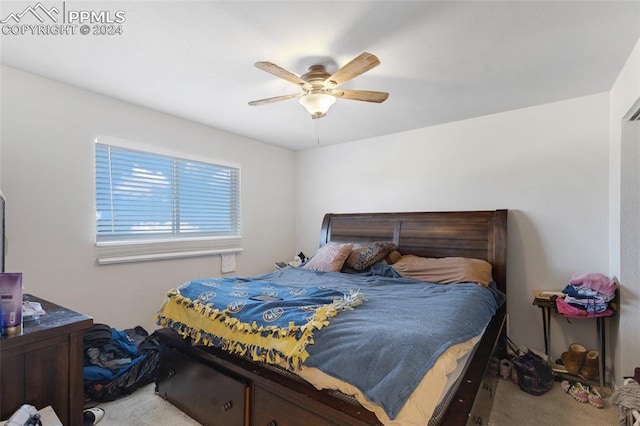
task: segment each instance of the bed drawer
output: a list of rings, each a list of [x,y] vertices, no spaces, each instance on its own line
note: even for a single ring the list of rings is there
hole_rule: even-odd
[[[254,413],[252,422],[253,426],[292,426],[307,425],[311,426],[322,425],[337,425],[316,414],[286,400],[268,391],[256,386],[254,389]]]
[[[499,373],[499,361],[505,352],[504,341],[504,331],[505,319],[503,318],[497,338],[493,346],[490,358],[484,372],[480,386],[471,412],[468,420],[467,425],[488,425],[493,402],[498,383]]]
[[[216,366],[204,364],[193,359],[179,352],[174,348],[163,346],[160,351],[162,360],[157,385],[158,394],[186,413],[191,417],[204,425],[221,426],[242,426],[247,424],[246,403],[250,390],[248,381]]]

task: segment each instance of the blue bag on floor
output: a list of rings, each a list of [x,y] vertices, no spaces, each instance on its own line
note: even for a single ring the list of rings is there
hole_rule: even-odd
[[[548,363],[539,356],[529,350],[526,352],[521,351],[507,336],[506,340],[515,356],[511,362],[518,375],[518,384],[521,390],[527,393],[538,396],[543,394],[550,390],[554,382],[554,376],[552,368]]]
[[[111,401],[130,394],[139,388],[153,382],[157,377],[159,358],[159,345],[155,335],[150,335],[140,326],[130,329],[120,331],[103,324],[96,324],[84,332],[84,360],[83,373],[85,397],[91,400],[99,402]]]

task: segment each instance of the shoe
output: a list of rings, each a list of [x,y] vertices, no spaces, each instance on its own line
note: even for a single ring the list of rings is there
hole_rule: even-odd
[[[598,391],[593,387],[587,387],[588,393],[588,400],[589,404],[597,408],[601,409],[604,407],[604,403],[602,398]]]
[[[86,409],[83,412],[83,426],[91,426],[95,425],[103,418],[105,413],[103,409],[98,407]]]
[[[582,367],[587,351],[585,347],[576,343],[574,343],[569,346],[568,352],[562,353],[561,358],[562,362],[566,369],[568,373],[575,375],[579,373]]]
[[[580,371],[580,375],[586,379],[584,380],[596,380],[599,376],[599,355],[598,351],[591,350],[586,353],[584,360],[583,365]]]
[[[500,362],[500,375],[503,379],[507,379],[510,377],[512,369],[512,363],[507,359],[502,359]]]
[[[567,380],[565,380],[560,383],[562,388],[565,392],[570,394],[573,398],[579,402],[583,403],[587,403],[589,399],[588,388],[589,387],[585,388],[580,382],[572,383]]]

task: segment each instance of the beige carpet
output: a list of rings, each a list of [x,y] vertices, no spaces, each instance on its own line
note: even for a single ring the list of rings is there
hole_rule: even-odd
[[[505,426],[510,425],[527,426],[531,425],[566,426],[574,425],[587,426],[614,426],[618,424],[616,407],[610,405],[609,398],[605,398],[605,405],[604,409],[598,409],[587,403],[579,403],[561,389],[560,383],[556,382],[550,391],[540,396],[534,396],[521,391],[516,383],[500,379],[498,384],[489,424],[491,426]]]
[[[99,407],[105,410],[105,417],[97,424],[101,426],[144,426],[146,425],[197,426],[201,424],[192,419],[170,403],[155,394],[155,384],[150,384],[140,389],[131,395],[112,402],[98,404]]]
[[[610,405],[607,397],[604,409],[597,409],[587,404],[582,404],[576,401],[569,395],[564,393],[557,382],[549,393],[539,396],[535,396],[522,392],[517,385],[509,381],[500,380],[497,387],[496,396],[489,424],[491,426],[535,426],[539,425],[552,426],[610,426],[617,426],[616,409]],[[105,416],[98,426],[126,426],[163,425],[172,426],[176,425],[197,426],[197,422],[154,393],[154,385],[150,384],[132,395],[113,402],[99,404],[105,411]]]

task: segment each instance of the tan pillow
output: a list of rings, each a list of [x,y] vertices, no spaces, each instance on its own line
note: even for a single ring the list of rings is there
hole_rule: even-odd
[[[303,269],[307,269],[328,272],[336,272],[340,271],[353,246],[352,244],[341,244],[329,243],[319,249],[316,253],[303,267]]]
[[[459,257],[431,258],[426,258],[413,255],[404,255],[396,262],[392,266],[399,274],[405,277],[416,279],[427,282],[432,282],[445,284],[471,282],[475,282],[484,286],[488,286],[489,282],[493,281],[491,264],[484,260]]]

